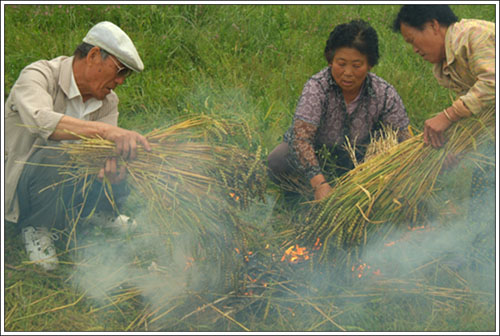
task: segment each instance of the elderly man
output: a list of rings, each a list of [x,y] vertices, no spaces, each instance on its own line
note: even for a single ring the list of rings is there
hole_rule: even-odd
[[[92,185],[85,200],[77,198],[83,193],[75,192],[75,185],[56,188],[45,188],[60,180],[56,166],[66,159],[57,151],[39,147],[65,140],[78,140],[76,134],[88,137],[99,137],[116,142],[117,154],[130,161],[136,157],[138,145],[149,151],[151,147],[145,137],[138,133],[118,127],[118,98],[113,90],[124,82],[126,78],[132,71],[141,72],[144,66],[133,43],[125,32],[111,22],[101,22],[92,27],[71,57],[61,56],[54,59],[37,61],[24,68],[13,87],[5,104],[5,220],[19,224],[29,258],[47,270],[56,268],[58,261],[49,228],[62,228],[72,219],[68,214],[74,206],[87,209],[84,215],[92,209],[109,210],[113,208],[102,194],[104,176],[112,183],[116,199],[127,194],[124,167],[117,167],[116,158],[110,158],[98,174],[99,180]]]

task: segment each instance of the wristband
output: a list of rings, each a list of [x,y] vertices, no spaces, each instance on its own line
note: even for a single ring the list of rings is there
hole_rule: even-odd
[[[446,109],[443,110],[445,117],[446,115],[446,117],[450,122],[454,122],[453,121],[450,117]]]

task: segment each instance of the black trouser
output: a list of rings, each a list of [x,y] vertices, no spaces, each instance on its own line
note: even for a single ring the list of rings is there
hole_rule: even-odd
[[[112,211],[113,207],[106,196],[104,190],[104,185],[96,179],[90,184],[91,176],[87,181],[71,182],[66,182],[54,185],[68,176],[59,174],[59,166],[65,164],[68,160],[68,156],[61,151],[53,149],[41,148],[33,153],[24,167],[18,183],[17,189],[20,211],[19,225],[21,229],[28,226],[63,229],[75,220],[79,214],[82,218],[88,215],[94,208],[98,211]],[[129,192],[126,182],[113,185],[113,196],[115,205],[120,208]]]
[[[295,180],[295,183],[309,189],[311,187],[304,173],[300,171],[296,164],[291,160],[289,146],[286,142],[281,142],[268,156],[268,174],[271,180],[277,184],[281,184],[285,181]],[[337,148],[331,152],[325,157],[324,153],[319,153],[319,150],[316,151],[316,155],[321,166],[326,179],[329,181],[344,174],[355,166],[346,151]],[[362,160],[361,156],[357,160]]]
[[[289,146],[284,142],[276,147],[268,156],[268,174],[272,181],[278,184],[280,183],[282,178],[286,176],[295,175],[296,173],[296,169],[289,159]]]

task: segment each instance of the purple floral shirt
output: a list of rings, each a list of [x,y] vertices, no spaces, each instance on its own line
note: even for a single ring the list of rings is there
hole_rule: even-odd
[[[378,129],[380,123],[388,125],[397,130],[407,130],[409,119],[402,101],[394,87],[381,78],[372,73],[368,73],[356,103],[357,105],[351,113],[347,113],[347,109],[341,89],[336,83],[331,73],[331,67],[326,67],[308,80],[304,86],[301,96],[298,102],[292,124],[284,136],[284,140],[289,146],[292,161],[309,179],[322,173],[316,153],[324,145],[329,149],[336,148],[337,152],[341,148],[347,134],[351,143],[358,145],[367,144],[370,140],[370,133]]]

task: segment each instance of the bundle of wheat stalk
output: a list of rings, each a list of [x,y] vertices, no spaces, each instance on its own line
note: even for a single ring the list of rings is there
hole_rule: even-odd
[[[261,158],[260,146],[253,152],[242,147],[224,143],[224,139],[234,131],[246,134],[244,124],[235,125],[203,115],[190,118],[173,125],[154,130],[145,135],[153,149],[148,152],[139,146],[136,159],[128,161],[118,158],[119,164],[126,167],[128,185],[141,204],[141,209],[147,209],[147,220],[155,223],[156,228],[164,238],[166,247],[174,248],[174,239],[188,241],[192,249],[189,253],[192,257],[201,260],[211,255],[220,260],[229,251],[234,254],[233,244],[244,251],[245,231],[231,216],[233,209],[245,207],[252,198],[263,198],[266,180],[265,170]],[[80,141],[55,147],[67,154],[69,160],[59,169],[65,183],[93,181],[107,158],[116,156],[114,143],[105,139],[80,137]],[[106,194],[112,202],[111,184],[106,183]]]
[[[310,245],[320,239],[323,247],[319,260],[328,261],[334,253],[344,255],[341,259],[349,264],[357,258],[361,249],[371,237],[382,234],[386,235],[396,227],[405,227],[413,225],[426,212],[422,209],[428,200],[435,196],[436,184],[446,158],[450,154],[481,164],[494,164],[494,158],[486,158],[477,152],[476,148],[495,139],[495,113],[491,110],[456,123],[446,131],[447,142],[441,149],[435,149],[423,143],[423,134],[419,134],[368,159],[340,178],[328,196],[313,205],[311,212],[306,219],[306,225],[297,238],[306,240]]]

